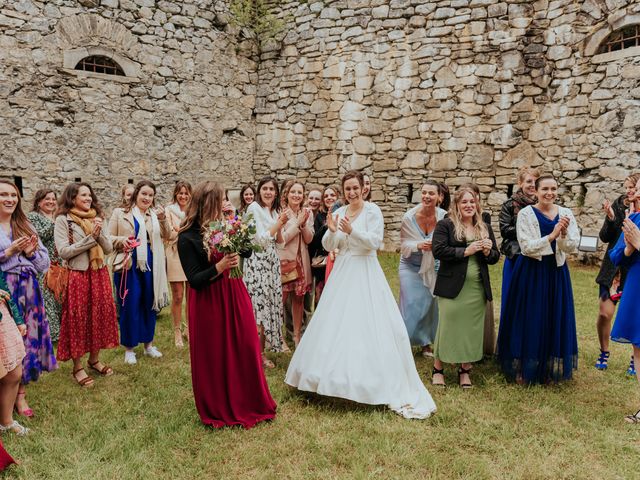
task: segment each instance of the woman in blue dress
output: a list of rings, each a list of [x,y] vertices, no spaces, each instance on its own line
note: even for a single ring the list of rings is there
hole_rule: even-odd
[[[144,343],[144,355],[157,359],[163,355],[153,344],[157,313],[168,304],[168,284],[163,240],[169,239],[170,229],[163,207],[154,208],[156,188],[152,182],[144,180],[137,184],[127,208],[115,208],[109,223],[109,232],[116,254],[113,261],[114,281],[118,297],[120,334],[120,342],[126,348],[124,362],[131,365],[138,363],[134,349],[139,343]]]
[[[572,378],[573,370],[577,368],[578,351],[572,287],[565,255],[575,250],[579,242],[579,233],[575,218],[570,210],[555,204],[558,186],[553,176],[543,175],[536,180],[537,203],[520,210],[517,223],[517,237],[522,253],[517,259],[513,269],[509,292],[504,304],[498,338],[498,361],[507,379],[525,384],[555,382]]]
[[[431,250],[431,240],[436,223],[446,215],[445,211],[437,207],[438,199],[438,183],[432,180],[427,180],[421,188],[421,204],[414,207],[405,213],[402,222],[400,236],[401,244],[401,255],[399,265],[400,297],[400,310],[412,345],[421,346],[423,356],[434,356],[431,346],[434,342],[438,323],[438,308],[433,293],[436,277],[436,263]]]
[[[615,265],[629,267],[615,322],[611,334],[611,339],[617,342],[632,344],[636,366],[640,364],[640,310],[637,305],[637,301],[640,291],[640,213],[633,213],[623,221],[622,234],[615,246],[609,253],[610,258]],[[640,423],[640,409],[635,414],[626,416],[625,420],[631,423]],[[640,382],[640,376],[636,368],[636,376]],[[636,193],[636,203],[640,200]]]

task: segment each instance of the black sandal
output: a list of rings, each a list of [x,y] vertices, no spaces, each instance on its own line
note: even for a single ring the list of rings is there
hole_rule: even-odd
[[[459,382],[461,388],[465,389],[469,389],[473,387],[474,386],[470,383],[461,383],[461,375],[466,374],[470,374],[472,368],[466,369],[462,368],[464,367],[459,367],[458,372],[458,384]]]
[[[434,367],[432,369],[432,385],[440,387],[445,387],[446,385],[444,378],[444,369],[438,369]],[[435,383],[433,377],[436,375],[442,375],[443,377],[443,383]]]
[[[638,410],[635,414],[631,415],[628,415],[624,417],[625,421],[629,423],[636,424],[640,423],[640,410]]]

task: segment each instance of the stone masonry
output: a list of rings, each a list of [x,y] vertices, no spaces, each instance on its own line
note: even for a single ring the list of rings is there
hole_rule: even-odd
[[[296,175],[321,184],[332,183],[339,173],[350,168],[364,169],[374,177],[373,198],[384,209],[388,236],[397,245],[400,220],[410,203],[418,201],[422,179],[430,177],[454,186],[471,180],[479,184],[494,220],[513,183],[517,168],[525,164],[539,166],[560,178],[562,202],[573,209],[584,232],[596,233],[602,220],[601,203],[622,193],[622,182],[632,169],[638,169],[640,110],[640,48],[594,56],[601,41],[613,30],[640,22],[640,2],[619,0],[552,1],[488,0],[342,0],[329,2],[293,2],[285,5],[282,17],[290,20],[284,40],[262,56],[257,104],[257,172],[273,170],[282,175]]]
[[[540,166],[560,178],[562,202],[572,208],[585,232],[596,233],[602,218],[601,201],[619,195],[623,178],[638,166],[640,111],[640,46],[598,55],[598,47],[611,31],[640,22],[640,0],[436,0],[327,0],[284,3],[279,15],[288,23],[280,38],[263,46],[260,57],[242,32],[229,25],[228,5],[222,0],[50,0],[0,0],[0,176],[21,176],[28,201],[34,190],[49,184],[59,189],[76,178],[92,182],[107,205],[116,203],[121,184],[147,177],[159,183],[165,201],[175,180],[219,179],[232,188],[271,172],[281,178],[297,176],[316,186],[333,183],[349,168],[364,169],[373,179],[373,197],[386,215],[387,248],[396,247],[401,214],[417,199],[423,178],[443,179],[452,187],[471,180],[479,184],[487,207],[495,216],[513,186],[515,171],[523,164]],[[125,77],[75,71],[75,63],[88,55],[107,55],[123,68]]]
[[[212,0],[183,0],[174,2],[149,0],[55,1],[0,0],[0,176],[22,176],[27,200],[36,189],[50,184],[59,190],[76,178],[91,181],[106,205],[114,206],[119,198],[121,185],[147,177],[158,183],[164,201],[171,193],[174,181],[182,177],[195,183],[205,177],[228,181],[253,181],[252,161],[255,145],[253,113],[257,83],[257,66],[250,50],[246,51],[233,35],[227,33],[226,4]],[[76,62],[86,55],[105,55],[117,61],[125,69],[126,77],[73,71]]]

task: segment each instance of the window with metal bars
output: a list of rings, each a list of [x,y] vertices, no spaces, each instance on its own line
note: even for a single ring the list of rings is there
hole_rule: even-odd
[[[599,54],[603,53],[607,53],[633,47],[640,46],[640,25],[637,24],[628,26],[613,32],[607,37],[601,45],[598,51]]]
[[[74,70],[79,70],[97,73],[112,75],[125,76],[125,74],[121,67],[114,61],[110,58],[103,56],[95,55],[97,56],[92,56],[86,57],[79,61]]]

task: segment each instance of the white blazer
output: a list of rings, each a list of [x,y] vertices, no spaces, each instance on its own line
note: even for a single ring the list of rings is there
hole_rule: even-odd
[[[538,220],[532,206],[527,206],[518,213],[517,224],[517,238],[523,255],[542,261],[542,256],[554,254],[548,236],[541,237],[540,229]],[[555,254],[557,266],[562,266],[566,260],[566,254],[575,251],[579,244],[580,239],[580,235],[576,220],[570,209],[559,206],[559,216],[567,216],[570,220],[567,230],[566,238],[558,237],[556,241],[556,250]]]

